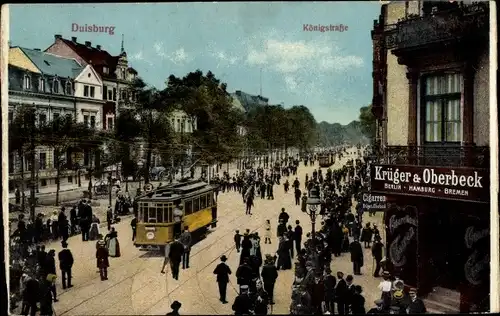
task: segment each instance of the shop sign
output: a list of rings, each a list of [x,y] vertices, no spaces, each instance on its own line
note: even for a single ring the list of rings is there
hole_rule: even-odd
[[[389,207],[388,202],[389,202],[389,198],[385,195],[378,194],[374,194],[369,192],[363,192],[361,196],[361,204],[362,208],[366,211],[381,211],[385,210]]]
[[[414,166],[372,165],[370,170],[371,186],[370,188],[372,193],[393,194],[397,194],[415,196],[421,196],[466,201],[489,203],[489,171],[484,169],[460,168],[453,168]]]

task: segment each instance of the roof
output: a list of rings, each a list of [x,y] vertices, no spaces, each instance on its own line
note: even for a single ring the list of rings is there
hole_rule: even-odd
[[[187,197],[198,194],[208,192],[213,189],[213,186],[203,181],[197,180],[190,180],[190,181],[171,184],[161,187],[156,189],[151,192],[143,194],[143,195],[137,198],[138,202],[160,202],[175,201],[182,198]]]
[[[20,48],[24,53],[42,73],[46,75],[57,76],[63,78],[75,78],[82,72],[84,68],[74,59],[65,58],[41,51],[24,48]]]
[[[231,94],[232,98],[232,102],[233,108],[240,110],[244,112],[245,112],[245,109],[237,97],[233,94]]]
[[[62,41],[79,55],[83,59],[88,63],[92,65],[101,76],[108,78],[116,78],[115,73],[120,56],[113,56],[106,51],[102,49],[98,49],[94,47],[62,38],[61,37],[61,41]],[[104,74],[102,70],[102,66],[105,66],[109,68],[109,74]]]

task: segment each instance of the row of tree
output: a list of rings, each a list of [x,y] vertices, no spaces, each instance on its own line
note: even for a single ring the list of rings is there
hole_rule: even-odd
[[[32,201],[34,201],[37,181],[37,167],[40,163],[36,153],[42,147],[50,148],[49,155],[53,156],[49,168],[55,172],[56,184],[56,203],[59,202],[60,179],[70,170],[78,172],[85,171],[89,176],[89,194],[92,194],[92,177],[99,177],[108,166],[119,166],[121,175],[126,178],[140,174],[148,182],[154,157],[160,157],[162,165],[168,169],[188,163],[210,165],[229,162],[247,155],[263,154],[275,150],[285,150],[289,148],[299,148],[303,150],[315,145],[317,135],[314,117],[305,106],[296,106],[286,109],[281,106],[271,106],[257,107],[245,113],[233,107],[233,101],[224,84],[210,72],[194,71],[181,78],[171,75],[167,80],[165,89],[159,90],[148,86],[139,78],[131,84],[129,93],[135,95],[135,99],[119,104],[119,112],[113,132],[100,131],[76,122],[73,116],[60,116],[48,122],[40,121],[40,114],[34,106],[17,107],[9,127],[9,151],[16,154],[21,178],[19,190],[24,193],[26,164],[31,166],[29,179]],[[172,115],[175,110],[189,118],[181,123],[193,124],[185,134],[186,126],[181,126],[177,132],[172,124]],[[139,170],[138,160],[143,160],[143,168]]]

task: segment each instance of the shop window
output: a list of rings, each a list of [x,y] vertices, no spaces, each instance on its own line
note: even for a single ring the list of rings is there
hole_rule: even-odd
[[[461,109],[462,85],[462,75],[457,73],[438,76],[428,76],[423,78],[423,99],[425,118],[425,143],[460,142],[462,139],[462,124]]]

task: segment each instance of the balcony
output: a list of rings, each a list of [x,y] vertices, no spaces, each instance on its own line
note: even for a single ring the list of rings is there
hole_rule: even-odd
[[[387,146],[384,151],[381,163],[392,165],[414,165],[423,166],[446,167],[459,167],[480,168],[489,169],[490,158],[488,146],[437,146]]]
[[[390,25],[385,27],[386,39],[386,47],[389,49],[404,50],[412,50],[424,46],[429,46],[437,44],[445,44],[463,42],[467,42],[470,40],[488,40],[489,26],[488,2],[479,2],[465,5],[462,3],[455,8],[449,10],[432,12],[423,16],[417,15],[411,15],[407,18],[399,21],[394,25]]]

